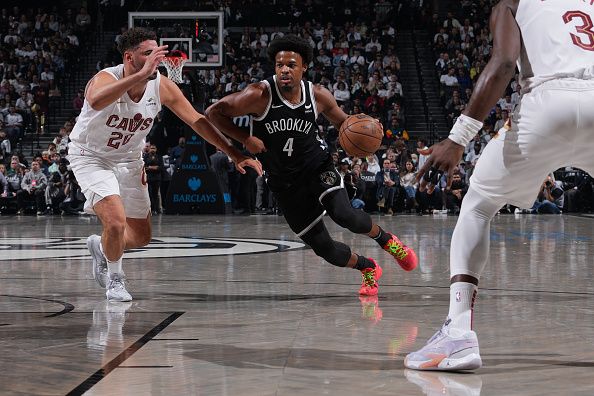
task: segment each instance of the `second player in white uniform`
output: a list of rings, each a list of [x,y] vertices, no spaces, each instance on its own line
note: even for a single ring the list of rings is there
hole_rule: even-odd
[[[261,175],[261,164],[243,155],[202,115],[195,110],[172,81],[159,75],[156,69],[167,53],[166,46],[157,46],[155,33],[141,28],[132,28],[122,35],[119,44],[119,49],[123,56],[123,64],[100,71],[89,82],[86,89],[84,106],[70,137],[69,160],[75,175],[86,198],[85,211],[97,214],[103,226],[102,236],[92,235],[86,240],[93,259],[93,274],[98,283],[106,289],[107,299],[117,301],[130,301],[132,297],[125,288],[122,258],[124,250],[146,246],[151,241],[150,202],[141,154],[145,139],[162,104],[167,106],[197,133],[231,157],[239,171],[244,174],[244,166],[251,166]]]
[[[138,102],[133,101],[127,93],[103,109],[95,110],[86,100],[80,115],[70,136],[69,158],[83,192],[86,196],[85,211],[93,213],[93,205],[104,197],[115,193],[122,196],[126,217],[145,219],[150,209],[150,203],[144,170],[144,163],[141,155],[146,136],[150,131],[157,114],[161,109],[160,90],[161,75],[157,73],[156,78],[147,82],[145,92]],[[100,71],[111,75],[116,80],[122,80],[124,73],[124,64]]]
[[[504,204],[509,203],[525,208],[531,207],[547,174],[563,166],[572,165],[594,174],[594,113],[591,109],[594,100],[594,2],[581,0],[503,0],[492,10],[491,31],[494,38],[493,56],[480,77],[468,107],[453,127],[449,138],[431,148],[431,157],[419,172],[420,176],[431,169],[452,172],[458,163],[465,146],[480,129],[485,118],[513,76],[517,62],[521,76],[522,96],[511,120],[486,147],[477,164],[452,238],[450,253],[451,284],[449,313],[443,326],[422,349],[406,356],[405,367],[421,370],[461,370],[478,368],[482,365],[476,333],[472,329],[472,312],[479,279],[488,259],[490,221]]]

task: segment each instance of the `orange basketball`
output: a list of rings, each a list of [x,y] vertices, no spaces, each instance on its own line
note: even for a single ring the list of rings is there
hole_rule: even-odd
[[[356,114],[348,117],[341,125],[339,133],[339,143],[349,156],[364,157],[375,153],[381,144],[383,136],[383,126],[379,121],[365,114]]]

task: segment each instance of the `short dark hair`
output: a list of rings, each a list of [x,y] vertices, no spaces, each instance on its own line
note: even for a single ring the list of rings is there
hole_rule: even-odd
[[[157,36],[153,31],[140,27],[135,27],[130,29],[121,35],[118,46],[118,51],[123,55],[127,51],[136,47],[144,41],[149,40],[155,40],[156,42]]]
[[[267,48],[267,54],[271,62],[274,62],[278,52],[285,51],[291,51],[299,54],[302,58],[304,64],[308,65],[313,60],[313,49],[308,41],[300,37],[293,35],[284,35],[286,36],[274,38]]]

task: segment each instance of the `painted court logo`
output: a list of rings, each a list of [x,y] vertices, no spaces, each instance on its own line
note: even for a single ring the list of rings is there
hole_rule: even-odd
[[[300,249],[306,245],[298,242],[268,239],[230,238],[169,237],[159,237],[153,239],[149,245],[142,248],[129,250],[125,254],[125,259],[143,259],[214,256],[229,255],[254,254],[269,252],[276,252]],[[90,256],[86,243],[86,237],[72,237],[70,238],[0,238],[1,261],[51,259],[64,260],[89,260]]]

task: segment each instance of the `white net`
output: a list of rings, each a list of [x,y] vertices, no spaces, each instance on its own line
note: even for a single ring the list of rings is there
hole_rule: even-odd
[[[182,72],[184,64],[189,60],[182,57],[165,57],[161,63],[167,70],[168,74],[168,78],[177,83],[182,83],[183,79],[182,78]]]

